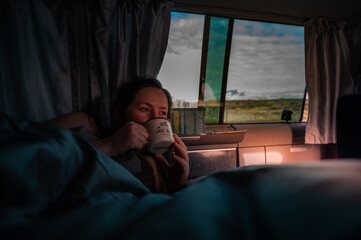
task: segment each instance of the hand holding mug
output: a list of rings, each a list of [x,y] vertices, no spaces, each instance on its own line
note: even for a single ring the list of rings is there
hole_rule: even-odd
[[[151,119],[144,123],[144,126],[147,130],[149,135],[148,139],[148,143],[146,145],[146,150],[151,153],[155,154],[159,153],[163,153],[167,152],[174,141],[173,134],[171,126],[171,124],[168,118],[158,117],[160,118],[155,118]]]

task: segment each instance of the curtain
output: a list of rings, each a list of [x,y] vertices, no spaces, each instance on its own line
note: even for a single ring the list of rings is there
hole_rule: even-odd
[[[168,36],[172,3],[159,0],[89,0],[85,1],[75,0],[0,0],[0,111],[20,119],[26,119],[34,121],[44,121],[70,112],[79,111],[87,112],[97,120],[101,127],[108,127],[110,123],[110,108],[117,95],[118,90],[122,83],[139,76],[151,76],[156,77],[161,66],[165,52]]]
[[[98,14],[95,18],[95,43],[99,62],[98,77],[102,81],[93,82],[92,89],[92,97],[93,103],[100,103],[92,109],[96,111],[92,113],[93,117],[97,112],[101,113],[98,120],[103,127],[109,126],[110,122],[110,110],[114,101],[117,97],[119,87],[124,83],[133,79],[138,76],[156,77],[160,69],[165,54],[168,38],[172,3],[167,2],[144,0],[136,0],[134,1],[99,1]]]
[[[0,3],[0,112],[6,113],[20,119],[27,119],[37,121],[42,121],[73,110],[72,105],[72,90],[71,71],[68,53],[69,46],[68,35],[68,28],[66,23],[67,9],[63,3],[55,3],[50,6],[42,1],[12,0],[2,0]]]
[[[305,22],[305,47],[306,81],[307,91],[309,95],[309,116],[306,131],[305,142],[311,144],[321,144],[336,143],[336,110],[338,98],[345,95],[356,94],[361,94],[361,24],[354,22],[341,22],[337,23],[329,21],[323,18],[318,18],[309,20]]]

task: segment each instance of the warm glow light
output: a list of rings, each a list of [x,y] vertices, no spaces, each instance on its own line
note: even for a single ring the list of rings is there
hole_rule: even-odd
[[[242,155],[244,163],[245,166],[252,165],[265,165],[265,156],[264,152],[254,152],[252,153],[243,153]]]
[[[283,156],[282,153],[278,152],[274,152],[270,151],[272,152],[267,152],[267,157],[266,164],[282,164],[283,160]]]

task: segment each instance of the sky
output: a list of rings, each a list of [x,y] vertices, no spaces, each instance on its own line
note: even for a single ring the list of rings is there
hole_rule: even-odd
[[[281,98],[303,97],[305,87],[304,72],[304,58],[303,27],[241,20],[236,20],[234,26],[229,67],[226,100],[258,99],[265,98],[269,99],[283,97]],[[198,102],[198,97],[204,16],[192,14],[172,13],[171,26],[167,51],[158,78],[171,93],[174,99],[182,99],[189,102]],[[211,85],[206,85],[206,93],[212,96],[213,92]]]

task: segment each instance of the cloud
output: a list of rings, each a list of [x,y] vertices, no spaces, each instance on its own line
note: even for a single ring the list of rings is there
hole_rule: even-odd
[[[305,82],[303,32],[303,28],[299,27],[277,24],[240,20],[236,20],[234,26],[231,50],[231,56],[229,65],[227,98],[239,98],[237,99],[252,98],[302,96],[305,86]],[[185,96],[189,99],[197,99],[198,82],[193,87],[189,88],[189,81],[199,81],[200,60],[203,38],[203,34],[204,16],[193,14],[183,14],[173,15],[173,13],[166,57],[163,65],[172,70],[169,74],[165,75],[165,70],[162,70],[164,79],[172,79],[173,83],[168,85],[179,97]],[[211,99],[215,98],[212,90],[210,86],[206,86],[206,93],[208,93]],[[190,94],[190,89],[194,89],[194,93]]]
[[[185,50],[196,49],[202,49],[203,30],[204,20],[204,16],[192,14],[188,14],[181,17],[173,17],[171,23],[167,52],[171,53],[180,54]]]
[[[226,96],[226,100],[241,100],[262,99],[269,99],[290,98],[299,98],[297,99],[303,98],[304,94],[304,91],[299,91],[291,92],[287,89],[286,91],[281,89],[261,92],[240,92],[239,93],[237,89],[231,89],[233,90],[228,90]]]
[[[300,95],[296,92],[303,91],[305,87],[304,74],[304,55],[303,34],[299,32],[301,28],[296,28],[283,25],[244,21],[236,21],[235,24],[234,34],[232,40],[231,56],[228,77],[228,89],[237,89],[248,93],[247,96],[257,97],[257,91],[262,96],[275,95],[279,94],[279,96]]]
[[[236,20],[235,22],[235,26],[233,32],[234,34],[239,35],[237,34],[252,36],[276,36],[280,37],[289,36],[296,37],[298,41],[299,40],[303,40],[303,27],[298,27],[289,25],[279,24],[274,24],[270,23],[253,21],[241,20]]]
[[[237,89],[232,89],[234,90],[228,90],[226,93],[226,94],[232,96],[240,94],[239,93]]]

